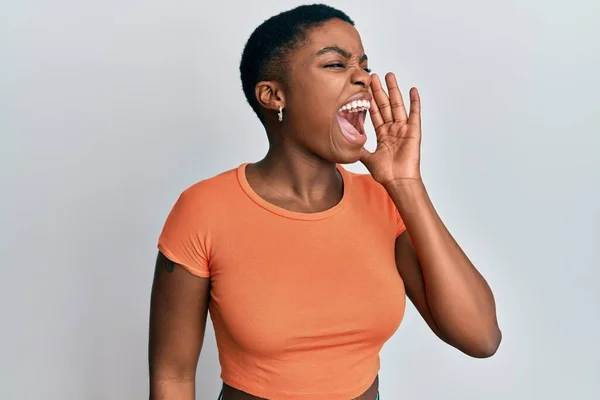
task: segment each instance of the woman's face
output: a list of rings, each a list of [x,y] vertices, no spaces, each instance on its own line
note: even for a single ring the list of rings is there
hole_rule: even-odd
[[[294,138],[302,147],[324,159],[338,163],[352,163],[358,160],[366,139],[363,123],[371,100],[369,89],[370,77],[367,67],[367,60],[359,34],[353,26],[336,18],[309,32],[307,43],[289,56],[288,78],[285,93],[285,122],[290,124]]]

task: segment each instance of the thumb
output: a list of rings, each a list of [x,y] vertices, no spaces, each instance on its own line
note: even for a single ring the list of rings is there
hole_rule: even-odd
[[[369,169],[369,168],[373,154],[365,148],[363,147],[361,150],[360,156],[359,160]]]

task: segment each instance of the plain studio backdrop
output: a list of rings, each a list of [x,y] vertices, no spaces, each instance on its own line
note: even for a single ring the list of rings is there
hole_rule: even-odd
[[[270,16],[302,3],[296,1],[78,0],[1,0],[0,5],[0,109],[1,155],[0,237],[2,272],[0,283],[0,399],[147,399],[147,345],[149,302],[158,234],[167,215],[181,191],[197,181],[263,156],[267,148],[266,136],[243,96],[237,70],[242,48],[254,27]],[[406,97],[411,85],[420,88],[423,108],[422,166],[425,185],[443,221],[494,289],[504,340],[492,359],[472,360],[434,337],[410,304],[401,328],[382,350],[381,389],[383,399],[600,399],[599,305],[600,255],[600,78],[600,1],[571,1],[373,0],[329,2],[354,18],[375,72],[395,71]],[[209,324],[197,374],[198,399],[215,399],[221,384],[214,335]],[[369,120],[369,147],[375,143]],[[366,172],[360,163],[348,168]]]

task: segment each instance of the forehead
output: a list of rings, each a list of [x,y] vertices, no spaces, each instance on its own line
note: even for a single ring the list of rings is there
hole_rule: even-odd
[[[359,57],[363,55],[364,51],[361,39],[359,34],[355,27],[348,23],[338,19],[334,19],[324,23],[323,25],[311,29],[308,33],[308,40],[306,44],[302,49],[307,56],[315,56],[317,52],[323,48],[333,46],[337,46],[354,56]]]

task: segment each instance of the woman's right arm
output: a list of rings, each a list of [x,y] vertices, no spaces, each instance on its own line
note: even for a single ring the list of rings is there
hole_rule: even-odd
[[[193,400],[195,395],[195,382],[196,368],[204,337],[210,294],[210,279],[194,276],[183,268],[169,260],[159,251],[156,263],[155,276],[151,294],[149,334],[149,360],[150,400],[165,400],[170,399]]]

